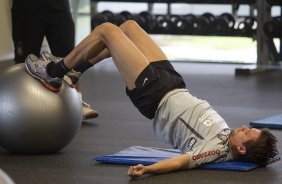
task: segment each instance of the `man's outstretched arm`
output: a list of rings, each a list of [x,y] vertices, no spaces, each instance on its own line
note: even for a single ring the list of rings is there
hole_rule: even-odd
[[[154,164],[147,166],[145,166],[141,164],[134,166],[130,166],[129,170],[128,171],[128,175],[132,177],[137,177],[141,176],[145,174],[159,174],[166,173],[174,171],[187,169],[189,165],[189,156],[186,154],[182,154],[182,155],[171,158],[170,159],[162,160]]]

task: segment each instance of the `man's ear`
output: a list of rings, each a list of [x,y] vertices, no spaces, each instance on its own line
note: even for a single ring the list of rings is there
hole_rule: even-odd
[[[246,147],[244,146],[237,146],[236,148],[239,154],[243,155],[246,154]]]

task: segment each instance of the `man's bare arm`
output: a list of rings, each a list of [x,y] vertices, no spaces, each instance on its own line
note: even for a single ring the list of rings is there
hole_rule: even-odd
[[[145,174],[159,174],[166,173],[179,170],[187,169],[189,166],[189,156],[186,154],[182,154],[182,155],[170,158],[171,159],[162,160],[154,164],[148,166],[144,166],[141,164],[134,166],[130,166],[129,170],[128,171],[128,175],[132,177],[137,177],[141,176]]]

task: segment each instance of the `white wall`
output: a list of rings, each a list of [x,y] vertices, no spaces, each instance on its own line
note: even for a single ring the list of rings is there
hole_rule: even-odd
[[[11,27],[11,10],[12,0],[0,0],[0,61],[11,59],[13,59],[14,56],[13,51],[12,34]]]

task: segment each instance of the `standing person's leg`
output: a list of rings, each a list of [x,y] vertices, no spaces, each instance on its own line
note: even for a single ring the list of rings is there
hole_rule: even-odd
[[[47,28],[46,29],[46,37],[52,53],[53,54],[58,57],[64,57],[72,51],[75,46],[75,26],[72,17],[69,4],[69,1],[61,0],[63,1],[52,0],[48,0],[50,1],[43,1],[42,7],[44,5],[46,6],[45,11],[48,16],[46,19]]]
[[[40,19],[40,15],[33,1],[28,1],[14,0],[11,12],[12,18],[12,35],[14,46],[15,63],[23,63],[28,55],[32,53],[38,56],[40,55],[40,50],[44,36],[45,25]]]

